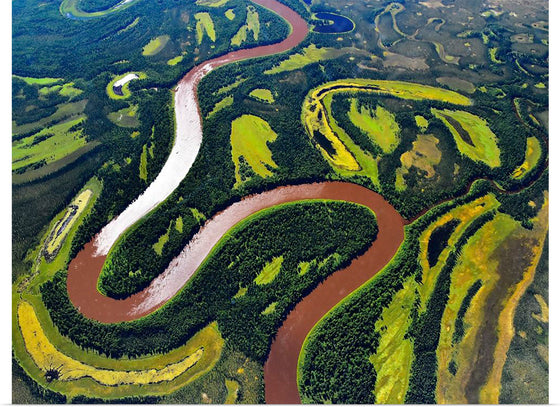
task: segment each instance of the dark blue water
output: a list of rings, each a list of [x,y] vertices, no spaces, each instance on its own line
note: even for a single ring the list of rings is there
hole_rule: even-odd
[[[321,25],[316,25],[313,29],[314,32],[325,33],[341,33],[350,31],[354,29],[354,24],[351,20],[346,17],[328,12],[319,12],[314,15],[319,19],[324,20],[332,22],[331,24]]]

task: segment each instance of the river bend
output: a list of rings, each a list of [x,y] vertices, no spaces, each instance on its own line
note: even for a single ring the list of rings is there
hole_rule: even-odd
[[[207,61],[189,71],[177,86],[175,96],[176,136],[170,156],[159,174],[146,190],[119,215],[103,228],[99,234],[82,249],[69,264],[67,286],[70,300],[85,317],[108,323],[135,320],[162,307],[187,283],[222,236],[234,225],[258,211],[283,203],[311,199],[329,199],[353,202],[367,206],[376,214],[379,230],[377,239],[367,251],[346,268],[333,274],[301,301],[287,317],[274,340],[264,373],[266,403],[300,403],[296,380],[298,356],[305,337],[319,319],[341,300],[374,275],[393,257],[404,238],[404,221],[395,209],[380,195],[358,185],[342,182],[327,182],[281,187],[242,199],[209,219],[183,250],[170,264],[166,270],[145,289],[123,300],[116,300],[102,295],[97,289],[97,284],[107,253],[121,235],[171,194],[188,173],[198,154],[202,140],[202,124],[196,94],[197,85],[203,77],[213,69],[231,62],[283,52],[297,46],[309,32],[306,22],[290,8],[274,0],[251,0],[277,13],[292,25],[291,34],[280,43],[236,51]]]

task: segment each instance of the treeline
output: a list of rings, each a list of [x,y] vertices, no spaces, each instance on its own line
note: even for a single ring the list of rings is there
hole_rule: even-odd
[[[86,318],[75,309],[68,298],[66,286],[66,273],[60,272],[41,287],[42,298],[54,323],[62,334],[84,349],[92,349],[111,357],[136,356],[166,352],[184,344],[193,334],[212,321],[217,320],[223,335],[234,347],[253,359],[263,362],[267,354],[273,335],[291,308],[330,274],[348,264],[355,257],[365,251],[376,237],[377,225],[373,213],[363,206],[335,201],[312,201],[289,204],[261,212],[253,217],[251,221],[234,231],[173,299],[161,309],[136,321],[116,324],[102,324]],[[257,286],[253,281],[269,261],[280,256],[284,258],[281,271],[270,284]],[[298,273],[298,266],[301,261],[316,262],[302,277]],[[266,316],[260,313],[273,302],[278,302],[274,311]],[[234,299],[241,286],[248,289],[244,296]]]
[[[328,400],[333,403],[375,404],[376,400],[374,392],[376,372],[368,357],[376,352],[379,340],[379,336],[375,329],[375,323],[379,318],[383,309],[389,305],[395,294],[403,287],[403,283],[409,276],[415,276],[416,281],[421,281],[422,269],[418,262],[419,250],[419,236],[430,224],[449,211],[488,193],[492,188],[488,181],[477,181],[467,195],[434,208],[410,225],[406,232],[406,239],[394,259],[380,274],[360,288],[331,311],[311,332],[304,346],[298,372],[300,394],[304,403],[320,403]],[[413,324],[418,327],[421,321],[437,322],[437,327],[430,325],[434,331],[426,333],[426,341],[433,341],[433,335],[439,335],[439,322],[432,312],[415,317],[413,308],[413,317],[419,321]],[[413,366],[418,381],[432,376],[432,366],[419,362]],[[423,342],[419,328],[408,333],[419,345],[419,350],[425,349],[427,342]],[[439,292],[432,295],[433,300],[432,309],[441,301],[442,296]],[[423,326],[428,327],[427,322]]]

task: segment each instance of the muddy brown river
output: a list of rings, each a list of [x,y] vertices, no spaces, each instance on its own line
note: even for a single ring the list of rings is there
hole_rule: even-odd
[[[341,300],[377,273],[393,257],[404,238],[404,221],[397,211],[380,195],[358,185],[342,182],[328,182],[282,187],[245,198],[233,204],[207,221],[186,247],[146,289],[123,300],[116,300],[102,295],[97,289],[97,284],[107,253],[120,235],[171,194],[190,169],[199,149],[202,138],[201,120],[196,97],[196,85],[211,70],[230,62],[282,52],[293,48],[303,40],[308,32],[307,24],[296,12],[274,0],[252,0],[257,4],[276,12],[292,25],[291,34],[280,43],[236,51],[205,62],[191,70],[180,82],[177,88],[175,105],[177,126],[176,142],[162,171],[144,193],[82,249],[69,265],[67,285],[70,301],[87,317],[107,324],[138,319],[162,307],[187,283],[222,236],[234,225],[258,211],[283,203],[311,199],[332,199],[358,203],[369,207],[376,214],[379,230],[378,237],[369,249],[346,268],[333,274],[301,301],[287,317],[274,340],[264,372],[266,402],[281,404],[300,403],[296,379],[298,357],[305,337],[319,319]]]

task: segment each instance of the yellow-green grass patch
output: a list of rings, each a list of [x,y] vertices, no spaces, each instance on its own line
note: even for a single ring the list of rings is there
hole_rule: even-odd
[[[389,95],[403,99],[420,101],[425,100],[432,100],[447,103],[466,106],[472,105],[471,99],[454,91],[422,84],[410,82],[391,80],[378,80],[359,78],[353,78],[351,79],[343,79],[329,82],[314,89],[308,94],[308,98],[314,100],[321,99],[326,93],[334,91],[339,92],[366,92],[381,95]]]
[[[235,14],[234,9],[229,9],[225,11],[225,15],[227,19],[231,21],[235,18]]]
[[[549,308],[547,303],[545,299],[539,294],[534,294],[534,297],[538,303],[541,309],[541,310],[540,314],[532,313],[531,316],[536,320],[543,323],[548,323],[549,321]]]
[[[196,36],[197,44],[201,44],[205,34],[209,37],[212,42],[215,42],[216,38],[216,34],[213,21],[209,13],[205,12],[201,12],[194,15],[196,22]]]
[[[497,322],[498,340],[493,353],[493,364],[486,383],[481,387],[479,400],[481,404],[498,404],[501,387],[502,374],[509,348],[515,332],[513,321],[515,312],[521,298],[533,281],[538,263],[542,254],[549,227],[548,219],[549,217],[548,192],[544,191],[544,203],[536,217],[532,219],[533,229],[527,230],[519,224],[516,231],[512,234],[511,239],[519,249],[526,248],[528,241],[530,249],[525,251],[525,256],[522,260],[522,264],[523,272],[521,279],[514,284],[508,291],[506,300],[502,304],[502,309]],[[537,346],[537,351],[542,350],[542,345]],[[542,331],[542,327],[538,326]]]
[[[35,163],[43,161],[47,164],[61,159],[88,144],[83,133],[83,129],[72,130],[73,127],[83,122],[86,116],[82,115],[77,118],[56,124],[45,128],[32,136],[12,142],[12,170],[16,170]]]
[[[534,85],[536,87],[534,88],[542,89],[546,89],[546,85],[544,83],[540,82]]]
[[[419,239],[420,247],[420,255],[419,262],[422,269],[422,284],[417,288],[420,296],[420,307],[419,312],[424,312],[427,303],[432,293],[441,270],[445,264],[447,258],[455,245],[468,226],[477,218],[490,211],[497,209],[500,205],[493,194],[488,194],[475,200],[455,208],[440,217],[427,228],[421,235]],[[448,244],[439,255],[436,264],[431,268],[428,259],[428,246],[430,238],[435,229],[446,224],[452,220],[456,220],[460,222],[455,228],[448,241]]]
[[[423,132],[424,132],[427,130],[429,123],[427,119],[424,116],[420,115],[416,115],[415,118],[416,123],[419,129]]]
[[[218,360],[224,343],[215,323],[211,324],[196,334],[184,345],[168,353],[134,359],[112,359],[90,352],[83,351],[66,338],[60,336],[46,315],[36,312],[37,301],[16,300],[14,311],[14,321],[19,321],[14,336],[14,348],[17,359],[29,375],[41,385],[71,397],[78,395],[111,399],[128,396],[159,395],[168,394],[176,390],[210,370]],[[60,374],[58,379],[47,382],[45,374],[48,369],[57,369]]]
[[[55,272],[66,268],[72,240],[78,227],[81,223],[84,217],[88,214],[102,190],[102,184],[97,178],[92,177],[74,197],[74,201],[86,190],[93,191],[85,206],[80,212],[75,215],[75,222],[64,230],[67,238],[63,239],[56,253],[50,256],[49,261],[44,258],[44,251],[50,240],[51,233],[67,214],[68,208],[65,208],[55,216],[48,226],[38,246],[26,256],[26,261],[34,265],[31,271],[30,277],[26,277],[26,282],[22,284],[16,285],[18,292],[22,292],[27,287],[31,284],[31,291],[38,293],[38,287],[53,276]]]
[[[106,88],[106,92],[108,96],[112,99],[125,99],[130,97],[131,93],[129,89],[129,85],[132,80],[136,79],[135,77],[121,86],[122,95],[119,95],[114,92],[114,87],[115,83],[121,80],[129,75],[136,75],[138,79],[144,79],[148,76],[143,72],[128,72],[123,74],[116,76],[107,84]]]
[[[273,313],[278,303],[279,302],[273,302],[267,306],[261,313],[261,315],[267,315]]]
[[[412,340],[406,336],[412,320],[411,311],[415,306],[416,295],[415,297],[416,283],[412,277],[403,283],[403,288],[395,294],[391,302],[382,312],[380,317],[375,324],[375,331],[379,333],[379,340],[376,352],[369,357],[369,361],[373,364],[376,372],[376,379],[374,392],[376,399],[376,404],[404,404],[410,375],[410,370],[414,357]]]
[[[159,53],[167,44],[170,39],[170,35],[162,35],[153,39],[147,44],[143,47],[142,54],[144,56],[153,56]]]
[[[45,254],[50,257],[59,249],[72,227],[86,207],[94,192],[89,189],[86,189],[79,194],[72,202],[67,209],[63,217],[55,225],[47,239],[45,250]]]
[[[298,265],[298,275],[300,275],[301,276],[306,274],[309,270],[311,266],[312,262],[300,262]],[[315,260],[312,261],[315,262]]]
[[[57,110],[51,115],[35,122],[18,125],[14,122],[12,122],[12,134],[17,135],[29,133],[32,131],[42,129],[52,123],[60,121],[68,117],[79,115],[83,112],[87,103],[87,99],[83,100],[57,105]]]
[[[326,83],[310,91],[304,101],[302,108],[302,120],[309,136],[313,141],[325,159],[336,171],[345,176],[356,175],[359,170],[377,185],[379,184],[377,170],[377,159],[359,148],[336,123],[330,112],[330,103],[333,93],[340,92],[351,93],[362,92],[380,95],[389,95],[410,100],[434,100],[461,105],[471,105],[470,99],[456,92],[445,89],[414,83],[399,81],[376,80],[356,78],[357,79],[344,79]]]
[[[227,391],[227,395],[224,404],[235,404],[235,403],[237,399],[240,386],[238,381],[233,380],[225,379],[225,383]]]
[[[226,4],[229,0],[196,0],[196,5],[201,6],[217,8],[217,7],[221,7]]]
[[[118,111],[109,113],[108,116],[109,120],[115,124],[121,127],[132,128],[138,127],[140,123],[136,115],[138,109],[138,105],[132,105]]]
[[[190,208],[191,212],[194,217],[198,222],[202,222],[206,221],[206,216],[196,208]]]
[[[164,245],[166,244],[169,239],[169,235],[171,228],[173,224],[173,221],[171,221],[165,233],[159,237],[158,241],[152,245],[152,247],[157,254],[161,256]]]
[[[345,47],[340,49],[328,47],[317,48],[315,44],[312,44],[302,49],[301,53],[291,54],[289,58],[282,61],[276,66],[264,71],[264,74],[273,74],[296,70],[313,63],[337,58],[344,55],[355,54],[369,55],[372,59],[375,58],[372,54],[360,49],[351,47]]]
[[[11,75],[14,77],[24,81],[26,84],[31,85],[37,85],[41,86],[50,85],[63,81],[63,79],[61,78],[52,78],[46,77],[42,78],[24,77],[16,75]]]
[[[250,96],[260,101],[261,101],[271,104],[269,103],[274,103],[275,99],[272,93],[269,89],[260,88],[256,88],[249,93],[249,97]]]
[[[458,65],[459,63],[459,57],[455,56],[448,55],[445,50],[444,46],[440,43],[438,42],[432,41],[432,45],[433,44],[438,55],[440,59],[441,60],[446,63],[450,63]]]
[[[253,33],[253,38],[256,42],[258,40],[260,28],[259,18],[257,10],[250,4],[247,8],[247,15],[245,25],[241,26],[237,33],[233,36],[231,40],[231,44],[235,46],[239,46],[246,41],[250,31]]]
[[[147,146],[148,145],[144,144],[140,158],[139,171],[139,176],[141,180],[147,181],[147,174],[148,176],[147,167]]]
[[[283,260],[283,256],[279,256],[274,258],[269,262],[265,265],[261,271],[253,281],[258,285],[265,285],[271,283],[276,277],[280,272]]]
[[[527,142],[524,162],[518,167],[514,170],[511,176],[514,179],[521,179],[537,165],[541,156],[542,152],[541,145],[536,137],[527,137]]]
[[[171,59],[170,58],[167,62],[167,65],[172,66],[174,66],[181,62],[184,58],[184,55],[179,55],[175,57]]]
[[[418,135],[416,141],[413,142],[412,149],[402,154],[400,158],[401,163],[401,167],[396,170],[395,190],[402,191],[406,189],[406,183],[403,176],[409,173],[410,168],[415,167],[425,172],[425,178],[432,178],[435,174],[435,167],[441,160],[441,152],[437,146],[439,140],[431,134],[426,135]]]
[[[501,166],[500,157],[500,151],[497,144],[497,138],[484,119],[465,111],[439,110],[432,108],[431,112],[445,124],[452,134],[455,140],[458,150],[463,154],[475,161],[483,162],[491,168],[495,168]]]
[[[478,342],[481,326],[480,321],[485,319],[485,308],[504,278],[498,268],[503,258],[495,254],[501,249],[532,240],[530,252],[532,259],[526,263],[529,267],[523,271],[523,277],[514,283],[508,291],[500,309],[492,312],[499,312],[497,332],[498,339],[495,349],[490,350],[494,355],[488,380],[481,390],[479,402],[497,404],[503,365],[510,341],[513,336],[513,313],[520,297],[532,280],[535,267],[538,262],[548,227],[547,221],[548,207],[546,201],[534,222],[534,229],[530,232],[508,215],[499,213],[472,236],[462,250],[458,261],[452,272],[449,299],[442,318],[440,340],[437,351],[438,365],[438,378],[436,390],[436,399],[438,403],[456,404],[467,403],[466,387],[474,367],[471,355],[479,353],[479,348],[489,345]],[[473,297],[463,316],[463,331],[458,339],[454,340],[456,324],[460,307],[464,300],[470,287],[479,279],[481,283],[480,288]],[[455,366],[455,373],[451,373],[447,367],[453,362]]]
[[[248,289],[248,287],[243,287],[241,285],[238,291],[234,296],[233,298],[236,299],[242,297],[247,293]]]
[[[243,157],[255,173],[263,178],[273,175],[271,168],[278,168],[272,157],[272,154],[267,144],[276,140],[277,134],[273,131],[268,123],[260,117],[252,115],[243,115],[232,122],[231,133],[232,158],[235,165],[235,170],[236,186],[240,185],[243,181],[241,176],[240,167],[241,163],[239,158]]]
[[[182,216],[180,216],[176,219],[175,224],[175,229],[180,233],[184,232],[183,231],[183,220]]]
[[[138,23],[140,19],[140,17],[136,17],[135,20],[123,29],[119,30],[117,34],[120,34],[129,30],[135,27]]]
[[[399,137],[400,129],[398,124],[395,119],[394,115],[382,107],[378,105],[374,111],[362,105],[358,110],[358,100],[352,97],[348,115],[349,119],[354,125],[365,133],[373,143],[377,144],[386,155],[393,152],[398,145],[400,140]]]
[[[237,87],[247,80],[246,78],[237,77],[235,82],[232,83],[228,85],[226,85],[217,90],[216,93],[218,95],[229,92]]]
[[[52,93],[57,93],[65,97],[72,98],[78,96],[84,92],[80,89],[74,87],[74,82],[69,82],[71,83],[67,83],[60,85],[56,85],[43,87],[38,90],[39,95],[44,96],[48,95]]]
[[[498,51],[498,47],[491,47],[493,48],[489,48],[489,55],[492,62],[498,64],[503,64],[506,62],[499,60],[498,60],[496,56]]]
[[[232,95],[228,95],[230,96],[225,97],[215,104],[211,111],[208,113],[206,117],[208,118],[210,117],[224,108],[232,105],[234,100]]]

